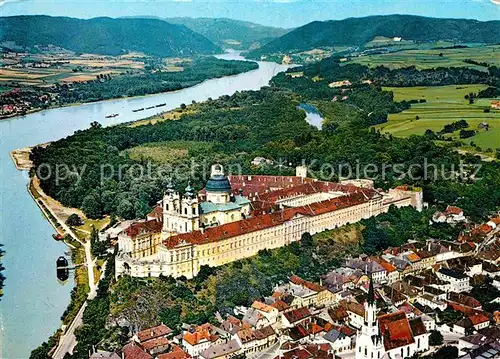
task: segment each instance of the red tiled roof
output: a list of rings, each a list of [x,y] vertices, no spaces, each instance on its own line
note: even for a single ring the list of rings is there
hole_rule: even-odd
[[[271,306],[266,304],[259,301],[254,301],[251,307],[260,311],[268,313],[272,311],[274,308]]]
[[[280,312],[284,311],[290,308],[290,306],[283,301],[279,299],[277,299],[272,305],[271,303],[271,307],[275,308]]]
[[[207,340],[213,342],[215,342],[219,337],[215,335],[211,335],[211,325],[207,323],[207,324],[202,325],[197,327],[194,332],[188,332],[184,333],[183,339],[187,342],[192,345],[196,345],[197,344],[203,340]]]
[[[420,258],[417,254],[412,252],[407,255],[406,256],[407,259],[412,262],[416,262],[420,260]]]
[[[454,206],[448,205],[445,211],[447,214],[451,214],[458,215],[463,212],[462,209],[456,206]]]
[[[122,348],[122,352],[124,356],[124,359],[154,359],[151,355],[147,353],[141,348],[133,342],[127,344]]]
[[[163,210],[161,206],[157,204],[147,216],[147,218],[153,218],[157,220],[162,221],[163,219]]]
[[[132,223],[129,227],[124,230],[126,234],[134,240],[138,235],[148,233],[160,233],[162,229],[162,223],[156,220],[150,220],[148,221],[140,222],[136,222]]]
[[[152,339],[142,342],[141,341],[141,346],[144,350],[148,351],[156,348],[165,346],[169,344],[169,340],[167,338],[163,337],[164,338],[158,338]]]
[[[491,227],[487,224],[484,224],[480,225],[477,229],[478,231],[483,233],[486,234],[490,232],[491,232],[492,228],[493,227]]]
[[[489,220],[492,222],[497,225],[500,225],[500,217],[493,217]]]
[[[140,342],[141,342],[156,338],[166,336],[172,333],[172,331],[170,328],[163,324],[160,325],[155,327],[154,327],[146,329],[137,333],[137,337]]]
[[[311,316],[311,314],[308,308],[305,307],[297,309],[284,313],[285,318],[291,323],[294,323],[301,320]]]
[[[333,328],[340,332],[349,337],[351,337],[356,334],[356,331],[347,326],[343,325],[337,325],[333,327]]]
[[[352,312],[360,316],[363,316],[364,318],[365,313],[364,306],[361,304],[356,302],[350,301],[352,302],[347,302],[347,310]]]
[[[470,319],[473,325],[475,325],[486,322],[489,322],[489,319],[485,314],[481,313],[475,313],[477,314],[469,315],[469,319]]]
[[[179,346],[173,344],[172,349],[169,353],[161,354],[157,356],[157,359],[188,359],[192,357],[187,353],[182,350]]]
[[[413,337],[409,322],[404,312],[395,312],[378,317],[380,329],[384,339],[384,345],[386,350],[389,350],[414,343],[415,341]]]
[[[344,305],[340,305],[334,309],[332,308],[328,309],[328,313],[332,320],[335,321],[343,322],[347,317],[348,319],[348,312],[347,314],[345,303]]]
[[[396,267],[387,261],[379,257],[372,257],[371,259],[376,262],[381,266],[389,273],[396,271],[397,269]]]
[[[318,292],[324,291],[326,288],[316,283],[310,282],[303,279],[295,275],[291,277],[290,278],[290,282],[294,283],[294,284],[302,286],[307,288],[313,291]]]
[[[195,245],[214,242],[252,232],[261,230],[279,225],[291,219],[297,215],[314,216],[357,205],[368,201],[371,197],[366,197],[364,193],[359,192],[354,194],[337,197],[332,199],[300,207],[288,208],[278,212],[256,216],[246,219],[241,220],[206,229],[204,232],[198,230],[192,232],[180,234],[170,237],[163,242],[168,248],[173,248],[184,242]]]
[[[477,308],[481,307],[481,303],[473,297],[459,293],[451,292],[449,294],[449,300],[472,308]]]

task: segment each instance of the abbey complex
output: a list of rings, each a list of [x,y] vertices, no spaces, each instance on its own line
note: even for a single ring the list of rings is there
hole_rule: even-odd
[[[298,166],[296,176],[226,176],[221,165],[212,165],[211,175],[204,189],[197,194],[189,184],[183,193],[177,193],[170,184],[163,199],[145,220],[127,223],[115,232],[119,250],[116,260],[116,275],[126,274],[137,277],[166,276],[191,278],[197,275],[202,266],[218,266],[256,255],[260,250],[277,248],[299,240],[304,233],[314,234],[325,230],[332,229],[386,212],[390,206],[413,206],[420,210],[423,206],[423,194],[420,189],[403,186],[385,192],[373,188],[373,182],[365,180],[356,180],[334,183],[315,180],[307,177],[307,168]]]

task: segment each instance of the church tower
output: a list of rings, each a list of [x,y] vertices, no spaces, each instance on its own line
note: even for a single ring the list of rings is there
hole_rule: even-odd
[[[222,165],[218,164],[214,164],[211,168],[211,175],[207,183],[205,188],[206,192],[206,200],[215,204],[226,204],[230,202],[231,198],[231,191],[232,193],[231,185],[227,177],[225,176]]]
[[[176,191],[171,181],[170,180],[165,195],[162,202],[163,206],[163,217],[162,240],[164,240],[174,233],[184,233],[198,230],[199,213],[198,202],[198,198],[190,182],[182,195]]]
[[[181,200],[181,208],[182,216],[184,219],[184,232],[191,232],[199,229],[198,227],[199,219],[198,221],[199,214],[198,199],[190,181],[185,189],[185,192]]]
[[[363,324],[361,330],[358,330],[356,342],[356,352],[355,359],[379,359],[383,357],[385,353],[382,336],[381,336],[376,313],[377,312],[373,281],[370,277],[370,281],[367,300],[365,301],[364,306],[365,311]]]

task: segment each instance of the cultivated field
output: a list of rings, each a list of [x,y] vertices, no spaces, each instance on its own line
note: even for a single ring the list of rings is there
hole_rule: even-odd
[[[117,57],[86,54],[78,55],[71,54],[67,53],[48,53],[40,54],[18,53],[8,53],[2,55],[0,71],[0,87],[7,90],[18,85],[39,86],[49,86],[56,83],[68,83],[93,80],[99,75],[118,74],[128,71],[141,71],[144,67],[144,59],[140,57],[140,54],[135,54],[133,58],[125,55]]]
[[[472,60],[478,62],[483,62],[492,65],[500,66],[500,45],[487,46],[447,49],[430,49],[408,50],[393,52],[385,54],[369,55],[357,57],[346,63],[356,63],[366,65],[371,67],[384,66],[391,68],[399,68],[413,66],[419,69],[424,69],[440,67],[468,67],[483,71],[487,71],[487,67],[473,64],[465,63],[464,60]]]
[[[425,99],[427,103],[412,104],[411,108],[400,113],[389,115],[388,122],[375,126],[383,132],[402,137],[407,137],[411,135],[423,135],[428,128],[438,133],[447,124],[463,119],[467,121],[470,129],[478,130],[480,132],[472,137],[463,140],[467,145],[472,141],[483,149],[490,148],[494,149],[500,147],[500,110],[490,109],[490,113],[485,113],[484,109],[489,108],[491,100],[485,99],[479,99],[474,104],[470,105],[468,100],[463,99],[465,95],[472,92],[476,93],[487,85],[449,85],[451,86],[425,87],[386,88],[394,93],[396,101],[418,99]],[[488,131],[477,129],[480,122],[486,122],[490,125]],[[450,136],[458,139],[458,131]],[[417,115],[419,119],[415,120]]]
[[[144,145],[134,147],[126,151],[131,159],[138,161],[149,161],[164,164],[172,164],[182,160],[188,157],[188,155],[193,155],[197,153],[210,152],[213,145],[212,143],[206,143],[191,141],[167,141],[167,142],[144,144]]]

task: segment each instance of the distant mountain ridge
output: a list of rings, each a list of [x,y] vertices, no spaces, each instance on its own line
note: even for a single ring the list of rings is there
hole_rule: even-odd
[[[219,46],[226,48],[247,49],[253,47],[261,46],[268,42],[285,34],[291,30],[288,29],[266,26],[250,22],[225,18],[201,18],[179,17],[173,18],[165,18],[165,21],[175,24],[179,24],[184,25],[194,31],[204,36]],[[230,39],[236,41],[231,43]],[[240,42],[239,46],[236,42]]]
[[[384,16],[372,16],[360,18],[350,18],[342,20],[318,21],[311,22],[288,33],[249,53],[249,57],[256,58],[263,54],[282,53],[310,50],[314,48],[347,45],[361,46],[372,40],[377,36],[381,36],[390,38],[401,37],[406,40],[429,42],[441,40],[448,40],[460,42],[493,43],[499,42],[498,34],[500,33],[500,21],[492,21],[482,22],[477,20],[455,19],[442,19],[408,15],[388,15]]]
[[[12,42],[21,47],[32,48],[36,45],[53,45],[77,52],[84,53],[94,53],[108,55],[117,55],[131,51],[136,51],[163,57],[184,56],[220,53],[222,49],[203,36],[182,25],[172,24],[161,20],[149,18],[121,18],[117,19],[105,17],[93,18],[88,20],[65,17],[54,17],[40,15],[22,16],[0,17],[0,43]]]

